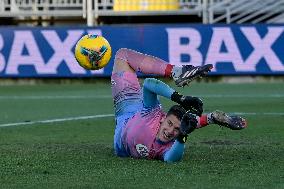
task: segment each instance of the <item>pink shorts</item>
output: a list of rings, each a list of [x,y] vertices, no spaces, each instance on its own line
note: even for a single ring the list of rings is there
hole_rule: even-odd
[[[127,114],[133,114],[133,116],[136,112],[141,110],[143,105],[142,100],[142,96],[141,87],[138,80],[136,73],[126,72],[119,72],[121,73],[116,73],[112,74],[111,78],[112,94],[112,95],[114,102],[115,116],[119,116]]]

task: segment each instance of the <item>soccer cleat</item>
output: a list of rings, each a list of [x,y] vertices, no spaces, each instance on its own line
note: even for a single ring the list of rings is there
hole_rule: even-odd
[[[210,119],[214,122],[213,123],[229,128],[233,130],[240,130],[246,128],[247,126],[246,120],[238,116],[230,116],[223,112],[218,110],[217,110],[213,112],[212,111]]]
[[[197,67],[190,65],[184,65],[182,68],[182,72],[180,75],[176,76],[173,77],[175,81],[175,84],[179,87],[184,87],[184,86],[189,84],[190,82],[199,77],[201,78],[202,77],[208,74],[213,67],[213,65],[211,64],[206,64],[208,65],[201,66],[197,66]]]

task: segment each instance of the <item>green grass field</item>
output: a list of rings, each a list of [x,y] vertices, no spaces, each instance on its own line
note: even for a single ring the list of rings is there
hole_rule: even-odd
[[[159,161],[139,160],[128,158],[119,158],[114,156],[112,146],[113,142],[114,124],[113,109],[109,82],[97,82],[85,84],[76,83],[72,84],[47,84],[0,86],[0,188],[137,188],[179,188],[197,188],[284,188],[284,90],[283,83],[230,84],[212,83],[194,83],[189,87],[177,90],[189,95],[196,95],[202,97],[205,105],[205,113],[217,109],[232,113],[236,113],[246,118],[248,122],[248,128],[241,131],[233,131],[213,125],[193,132],[187,143],[184,159],[180,163],[169,164]],[[168,100],[161,98],[162,103],[166,109],[173,104]]]

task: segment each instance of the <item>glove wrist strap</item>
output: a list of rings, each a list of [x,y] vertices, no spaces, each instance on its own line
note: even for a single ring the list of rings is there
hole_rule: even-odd
[[[176,91],[171,95],[171,100],[179,104],[181,104],[184,99],[184,96],[180,94]]]
[[[187,137],[189,136],[180,134],[177,138],[176,140],[181,143],[183,144],[187,141]]]

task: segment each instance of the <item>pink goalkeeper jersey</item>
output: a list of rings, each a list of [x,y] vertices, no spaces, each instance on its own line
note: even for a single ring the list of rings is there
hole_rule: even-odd
[[[163,155],[173,144],[173,142],[165,143],[156,140],[156,136],[158,132],[160,125],[160,120],[166,115],[162,110],[160,105],[158,105],[153,108],[143,109],[142,111],[135,114],[134,117],[130,118],[122,132],[122,142],[124,147],[129,155],[136,158],[160,159],[163,159]]]

